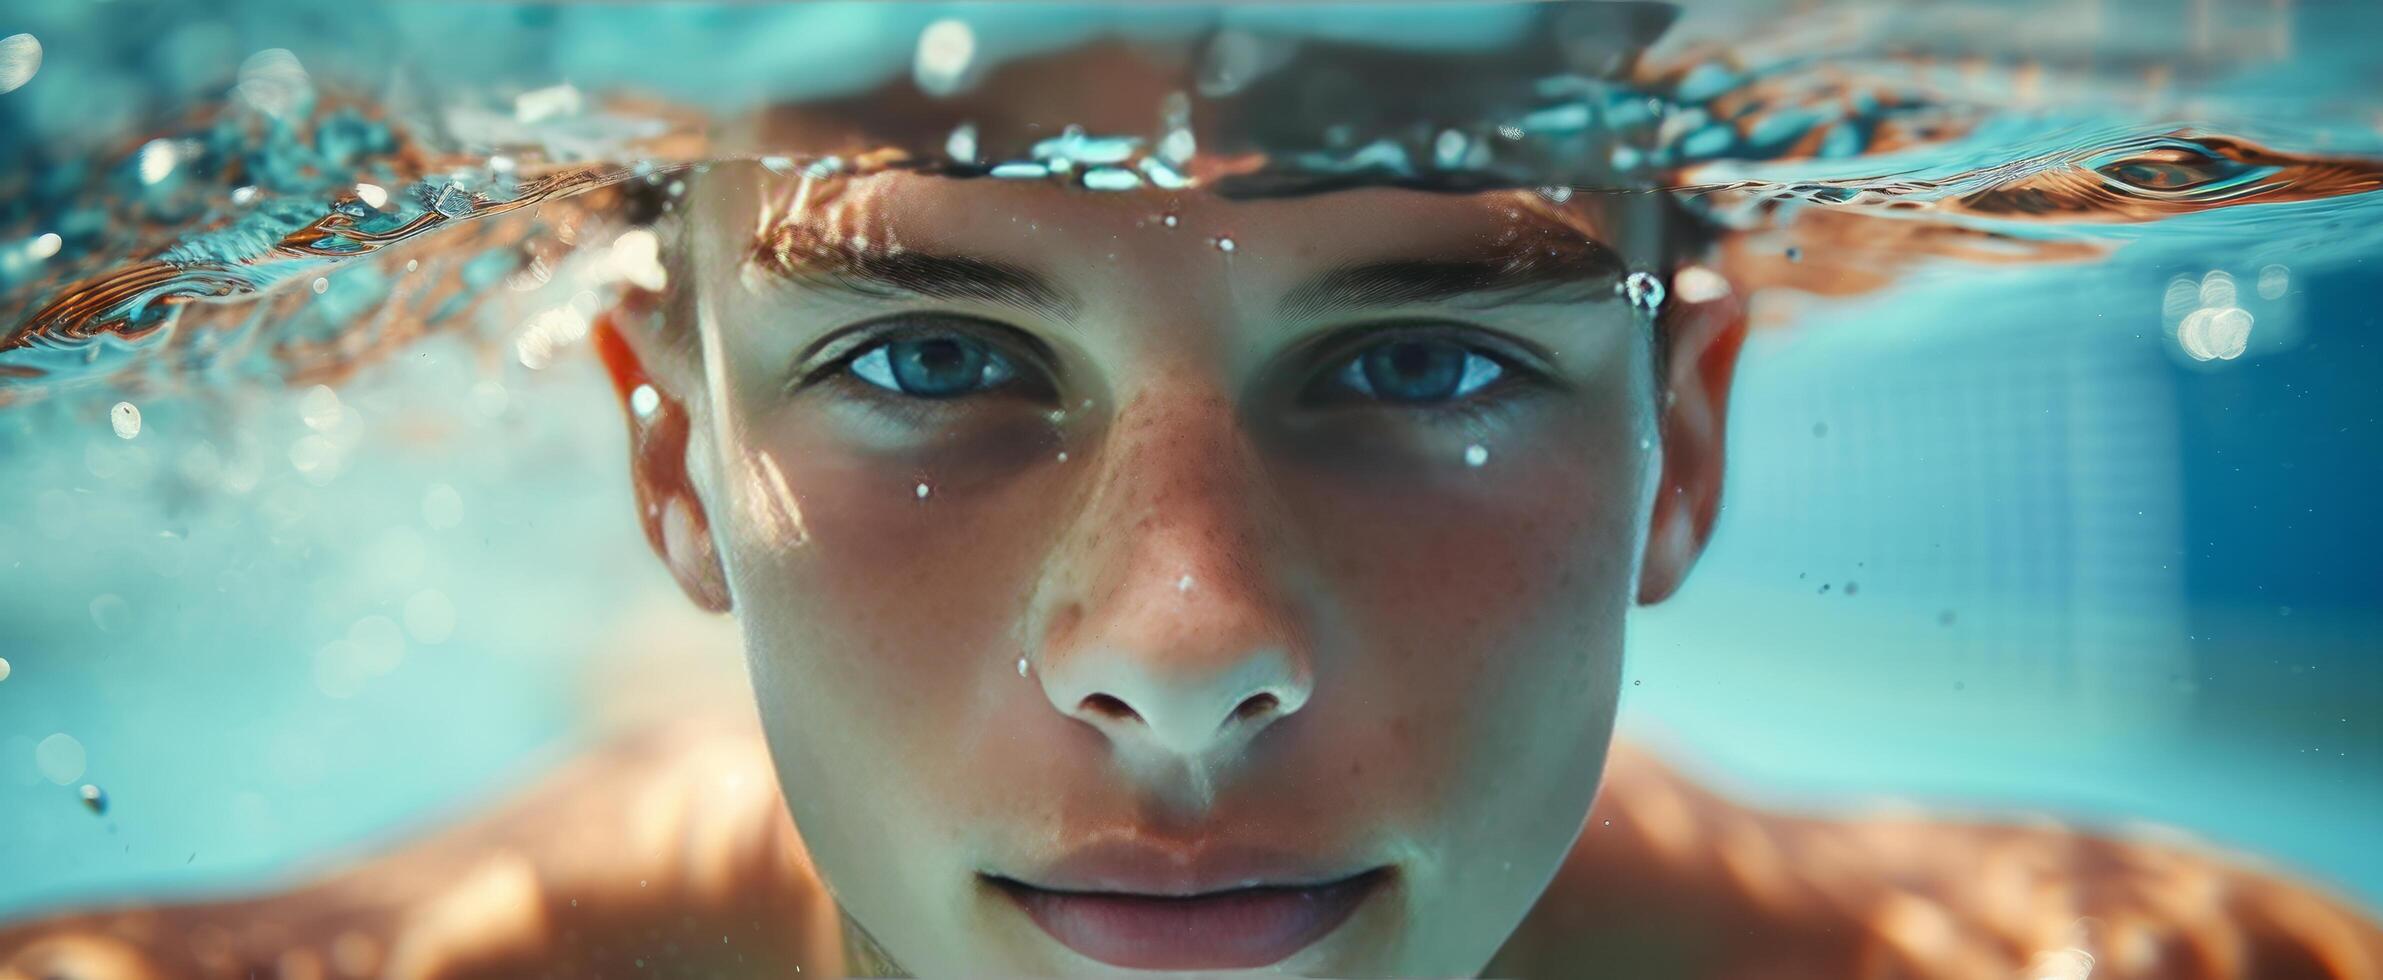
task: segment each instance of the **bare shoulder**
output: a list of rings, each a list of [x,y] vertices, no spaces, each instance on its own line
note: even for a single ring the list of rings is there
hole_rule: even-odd
[[[100,911],[0,928],[0,979],[117,978],[380,976],[406,978],[625,976],[680,965],[700,975],[767,976],[838,971],[837,917],[783,808],[765,747],[755,726],[706,720],[641,732],[583,755],[477,818],[279,894],[197,904]]]
[[[1835,819],[1791,815],[1742,806],[1687,779],[1645,751],[1618,745],[1594,811],[1559,876],[1491,972],[1506,976],[1571,975],[1590,962],[1638,976],[1761,978],[2084,978],[2327,978],[2383,980],[2383,926],[2345,898],[2235,854],[2166,833],[2101,834],[2053,824],[1950,821],[1914,814]]]

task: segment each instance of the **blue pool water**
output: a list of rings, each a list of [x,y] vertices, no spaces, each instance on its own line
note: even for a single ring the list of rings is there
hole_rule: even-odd
[[[1713,548],[1681,597],[1633,619],[1622,728],[1739,795],[1786,808],[1842,813],[1898,800],[1945,811],[2048,815],[2096,827],[2162,824],[2250,853],[2383,909],[2383,712],[2383,396],[2374,263],[2383,200],[2355,178],[2306,199],[2232,200],[2324,185],[2322,166],[2251,161],[2178,193],[2095,187],[2054,220],[1983,209],[1952,222],[2034,248],[2086,247],[2092,258],[2005,263],[1952,252],[1894,271],[1892,287],[1845,297],[1781,286],[1762,294],[1732,407],[1730,498]],[[107,899],[208,893],[297,876],[460,813],[636,718],[733,705],[741,674],[732,627],[689,610],[633,524],[619,426],[598,367],[571,335],[524,344],[536,320],[500,302],[481,321],[380,350],[341,370],[276,356],[164,367],[156,337],[50,337],[0,354],[0,626],[0,919]],[[1775,130],[1743,129],[1724,150],[1697,146],[1694,125],[1666,137],[1696,187],[1666,187],[1752,229],[1766,208],[1830,208],[1826,195],[1983,200],[2015,186],[2058,199],[2063,177],[2123,165],[2152,147],[2218,136],[2300,159],[2383,156],[2369,47],[2383,16],[2328,5],[2109,4],[2082,21],[2066,6],[1792,17],[1761,5],[1698,7],[1666,36],[1664,52],[1814,45],[1770,76],[1684,72],[1668,94],[1688,113],[1698,92],[1861,64],[1928,94],[1959,135],[1902,146],[1790,138],[1840,123],[1774,106]],[[280,50],[329,82],[338,64],[402,94],[492,87],[519,120],[595,94],[607,72],[689,100],[723,93],[620,46],[601,18],[649,26],[802,38],[806,55],[723,54],[721,64],[773,64],[737,89],[832,93],[909,65],[933,7],[878,12],[837,4],[696,16],[422,5],[331,14],[261,3],[207,15],[118,2],[0,6],[0,32],[40,38],[39,70],[0,99],[0,279],[19,330],[59,287],[42,269],[125,243],[99,214],[52,202],[140,192],[143,150],[184,100],[221,96],[243,70],[269,95]],[[228,298],[321,296],[304,316],[339,325],[362,315],[335,305],[375,268],[341,258],[242,265],[242,241],[190,240],[239,274]],[[1869,235],[1807,240],[1773,228],[1747,233],[1791,268],[1876,260]],[[442,175],[389,172],[388,222],[441,211]],[[328,206],[293,176],[284,213],[256,227],[286,234]],[[1855,23],[1852,35],[1743,37],[1745,22]],[[1007,41],[1023,51],[1066,43],[1058,12]],[[506,63],[494,37],[543,37],[539,56]],[[185,225],[232,206],[228,185],[195,197]],[[491,295],[533,292],[507,267],[483,277]],[[1380,32],[1433,34],[1384,14]]]

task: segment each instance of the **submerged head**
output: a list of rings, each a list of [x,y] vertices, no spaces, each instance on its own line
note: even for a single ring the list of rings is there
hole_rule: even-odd
[[[1571,846],[1595,793],[1615,713],[1625,608],[1669,594],[1701,549],[1719,499],[1722,407],[1741,323],[1727,297],[1672,295],[1658,318],[1631,304],[1620,284],[1632,270],[1670,279],[1661,227],[1620,200],[1372,189],[1253,201],[894,174],[816,182],[725,166],[694,183],[675,234],[671,298],[606,341],[631,416],[633,464],[646,531],[691,598],[740,618],[760,708],[797,826],[844,912],[902,967],[925,973],[1071,974],[1121,968],[1458,975],[1482,967],[1521,919]]]

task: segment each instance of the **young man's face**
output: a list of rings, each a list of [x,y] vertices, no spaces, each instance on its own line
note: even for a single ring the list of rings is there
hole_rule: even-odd
[[[700,352],[637,341],[660,402],[634,398],[638,483],[658,545],[692,596],[740,616],[762,712],[797,826],[842,907],[906,968],[930,974],[1073,975],[1117,969],[1270,969],[1332,975],[1465,973],[1483,966],[1549,880],[1579,830],[1599,779],[1618,695],[1624,613],[1633,596],[1667,593],[1701,541],[1718,472],[1718,391],[1696,385],[1698,352],[1673,350],[1687,390],[1664,406],[1645,317],[1617,294],[1626,267],[1590,208],[1571,230],[1528,212],[1510,195],[1445,195],[1378,189],[1256,202],[894,174],[809,187],[746,168],[715,171],[694,188],[686,234]]]

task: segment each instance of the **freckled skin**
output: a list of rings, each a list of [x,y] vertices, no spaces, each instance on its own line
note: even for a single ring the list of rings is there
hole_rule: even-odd
[[[1641,545],[1649,457],[1635,450],[1651,407],[1643,329],[1618,302],[1490,320],[1571,353],[1562,387],[1499,419],[1426,425],[1392,411],[1319,423],[1255,392],[1291,342],[1343,324],[1284,323],[1272,309],[1286,290],[1343,262],[1462,256],[1509,235],[1509,210],[1472,199],[1377,191],[1285,202],[1174,201],[911,179],[844,189],[829,220],[905,246],[993,259],[1038,270],[1084,301],[1076,323],[1044,323],[997,311],[1064,351],[1072,416],[1042,437],[1066,451],[966,456],[927,437],[873,442],[784,388],[781,371],[798,340],[872,311],[745,287],[720,255],[700,260],[708,360],[721,402],[692,409],[713,439],[774,457],[806,516],[808,544],[780,548],[739,499],[756,485],[729,466],[703,495],[747,640],[755,686],[795,820],[844,908],[907,968],[927,972],[1075,973],[1100,967],[1059,946],[974,882],[976,871],[1028,873],[1080,841],[1121,834],[1255,842],[1302,850],[1346,873],[1388,863],[1398,883],[1283,969],[1333,974],[1462,973],[1480,968],[1531,904],[1570,845],[1594,792],[1613,717],[1622,622]],[[1273,657],[1306,701],[1216,754],[1154,751],[1055,698],[1072,676],[1127,668],[1181,686],[1233,670],[1248,657]],[[754,189],[719,180],[701,194],[702,220],[750,228]],[[1350,425],[1395,448],[1351,452],[1335,433]],[[1465,445],[1495,444],[1494,464],[1463,466]],[[1238,243],[1229,259],[1205,243],[1225,233]],[[1150,220],[1164,204],[1181,217],[1174,229]]]
[[[975,873],[1025,873],[1100,835],[1159,835],[1297,846],[1349,873],[1389,862],[1400,882],[1331,936],[1279,966],[1323,973],[1462,973],[1482,966],[1547,882],[1590,806],[1613,717],[1621,630],[1642,532],[1648,341],[1619,303],[1477,318],[1570,352],[1562,387],[1497,420],[1425,424],[1391,413],[1318,423],[1257,392],[1291,342],[1343,324],[1298,324],[1274,315],[1283,292],[1344,262],[1465,257],[1512,237],[1508,206],[1387,190],[1272,204],[1175,199],[1181,227],[1163,227],[1152,199],[914,180],[844,188],[823,220],[843,233],[1033,268],[1083,300],[1076,322],[1019,322],[1062,352],[1070,417],[1036,439],[980,416],[952,423],[988,438],[1032,440],[1032,454],[866,435],[784,389],[784,364],[801,337],[872,313],[748,285],[730,254],[695,262],[705,296],[705,364],[723,401],[693,408],[716,442],[771,455],[803,509],[809,544],[781,547],[740,498],[759,484],[729,465],[704,493],[795,820],[845,909],[907,967],[933,974],[993,966],[1035,974],[1100,968],[1054,943],[975,883]],[[1088,723],[1076,678],[1134,671],[1154,700],[1244,668],[1252,657],[1269,663],[1305,702],[1213,747],[1155,746],[1131,728]],[[710,223],[752,228],[756,189],[716,180],[697,199]],[[1460,463],[1473,440],[1498,446],[1489,468]],[[1371,451],[1345,451],[1348,424],[1370,427]],[[1230,259],[1207,244],[1222,233],[1238,242]]]

